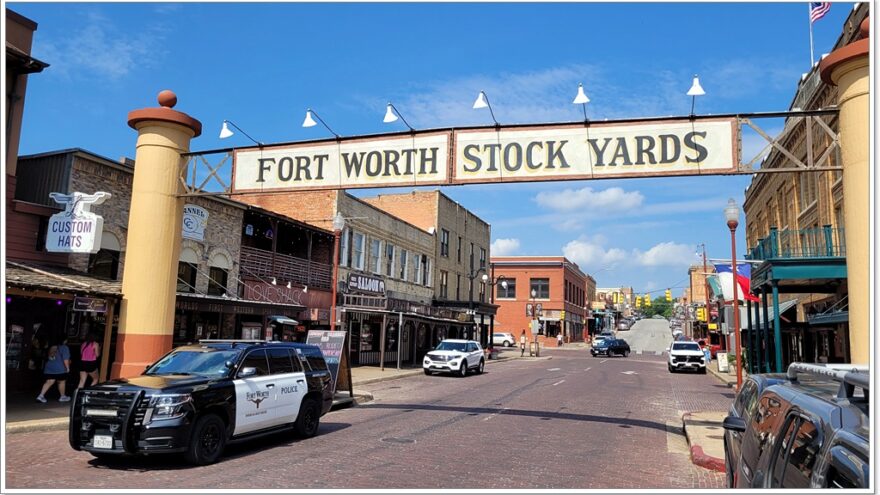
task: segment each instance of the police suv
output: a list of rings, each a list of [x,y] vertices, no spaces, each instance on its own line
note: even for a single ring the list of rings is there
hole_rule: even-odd
[[[183,452],[188,461],[195,464],[212,464],[219,458],[227,442],[233,442],[292,428],[302,437],[311,437],[317,433],[320,417],[330,410],[333,398],[331,376],[321,351],[317,346],[284,342],[210,340],[176,348],[150,366],[138,377],[108,381],[77,391],[71,410],[69,441],[74,450],[84,450],[99,458],[119,455]]]

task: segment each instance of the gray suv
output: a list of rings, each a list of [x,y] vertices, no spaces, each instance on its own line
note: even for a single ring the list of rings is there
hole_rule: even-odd
[[[865,370],[843,370],[802,363],[793,363],[789,366],[785,382],[768,386],[761,394],[752,415],[726,417],[722,425],[728,433],[742,434],[741,450],[737,459],[730,457],[730,452],[725,452],[734,475],[728,478],[733,488],[781,488],[804,489],[839,488],[869,488],[869,476],[869,402],[870,374]]]

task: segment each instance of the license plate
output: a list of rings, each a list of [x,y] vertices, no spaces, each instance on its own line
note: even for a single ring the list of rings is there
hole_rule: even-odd
[[[94,448],[109,449],[113,449],[113,437],[105,435],[95,435],[93,438],[92,444]]]

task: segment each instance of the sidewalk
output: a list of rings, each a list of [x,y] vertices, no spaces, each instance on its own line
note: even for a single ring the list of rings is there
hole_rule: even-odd
[[[726,411],[683,413],[683,426],[688,443],[692,462],[697,465],[714,471],[725,472],[723,438],[724,431],[721,425],[727,414]]]
[[[67,429],[71,403],[58,403],[56,392],[53,388],[48,395],[46,404],[41,404],[35,401],[36,392],[31,394],[7,392],[6,402],[5,433],[19,433],[37,431],[62,430]],[[337,393],[334,402],[333,409],[359,404],[373,400],[372,394],[364,390],[359,390],[358,386],[423,374],[422,368],[398,368],[387,365],[384,370],[377,366],[360,366],[352,368],[352,380],[354,397],[349,397],[347,392]],[[488,367],[494,363],[512,359],[541,360],[551,359],[546,356],[537,357],[519,356],[519,349],[512,348],[500,351],[498,358],[487,361]]]
[[[727,385],[728,388],[736,388],[736,373],[732,374],[725,372],[721,372],[717,371],[717,360],[711,360],[713,361],[706,366],[708,372]],[[744,370],[743,375],[743,379],[747,378],[747,374]]]

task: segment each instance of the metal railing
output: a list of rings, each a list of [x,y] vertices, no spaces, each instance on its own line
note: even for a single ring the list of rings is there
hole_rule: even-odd
[[[793,258],[830,258],[846,256],[845,246],[844,229],[827,226],[804,229],[779,231],[774,227],[770,228],[770,234],[765,238],[759,239],[757,245],[751,249],[748,258],[754,260],[786,259]]]
[[[240,256],[242,265],[246,271],[255,276],[266,279],[276,278],[281,280],[311,287],[331,289],[332,265],[312,261],[281,253],[274,253],[270,251],[246,246],[242,246]]]

